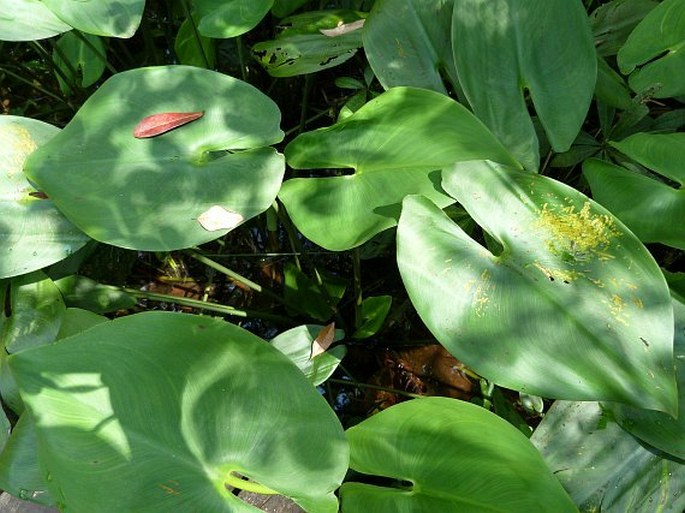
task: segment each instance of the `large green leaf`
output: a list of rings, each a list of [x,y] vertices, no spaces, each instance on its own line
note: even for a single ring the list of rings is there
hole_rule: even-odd
[[[0,314],[0,347],[9,353],[13,353],[52,342],[56,337],[66,310],[60,291],[52,280],[40,271],[11,279],[10,285],[9,300]]]
[[[271,10],[273,15],[277,17],[282,18],[290,14],[297,9],[308,2],[310,0],[274,0],[273,5]]]
[[[179,29],[174,44],[174,50],[181,64],[207,68],[211,69],[215,67],[217,48],[216,41],[199,34],[196,27],[198,16],[195,14],[184,20]]]
[[[24,169],[30,178],[41,187],[71,221],[95,239],[114,245],[142,250],[168,250],[192,246],[218,238],[242,222],[266,210],[272,203],[279,189],[284,171],[283,157],[268,145],[282,140],[279,109],[270,99],[248,84],[217,72],[184,66],[137,68],[111,77],[90,97],[63,131],[31,155]],[[143,118],[153,114],[204,111],[203,118],[156,137],[137,139],[132,131]],[[217,226],[203,227],[202,216],[216,216],[221,223]]]
[[[212,38],[229,38],[238,36],[254,28],[269,11],[275,0],[194,0],[194,6],[200,20],[198,27],[199,32],[204,36]]]
[[[675,188],[664,182],[653,178],[601,160],[591,159],[584,163],[583,171],[591,187],[594,198],[618,217],[644,242],[658,242],[685,250],[685,232],[679,228],[685,216],[685,169],[683,165],[685,158],[685,133],[663,134],[638,133],[619,142],[611,142],[613,146],[631,158],[666,178],[678,183],[680,188]]]
[[[617,58],[618,65],[624,74],[630,73],[629,84],[634,91],[639,92],[654,88],[652,95],[660,99],[685,94],[685,54],[682,50],[685,46],[685,3],[681,0],[665,0],[648,13],[631,33],[625,44],[618,53]]]
[[[473,111],[504,143],[527,169],[537,170],[539,161],[538,141],[524,96],[524,91],[528,90],[538,116],[553,149],[558,152],[567,151],[584,122],[595,88],[597,62],[588,18],[581,1],[557,0],[456,0],[454,9],[452,39],[455,60],[460,83]]]
[[[682,463],[666,458],[642,444],[634,437],[622,429],[594,402],[577,402],[557,401],[550,409],[530,439],[538,449],[551,469],[583,513],[682,513],[685,507],[685,467]]]
[[[398,264],[410,298],[426,325],[450,352],[478,373],[503,386],[546,397],[613,400],[674,414],[678,410],[673,358],[673,312],[666,282],[652,256],[629,230],[603,208],[570,187],[543,176],[513,170],[491,162],[457,163],[452,169],[443,171],[443,188],[456,198],[502,250],[494,253],[479,245],[425,197],[410,197],[405,200],[398,230]]]
[[[458,85],[457,74],[454,63],[450,41],[450,32],[452,12],[455,0],[377,0],[364,27],[363,36],[364,48],[370,64],[382,85],[386,88],[397,86],[411,86],[425,88],[444,93],[448,92],[443,80],[447,78],[453,87]]]
[[[93,84],[100,78],[106,67],[106,50],[102,38],[84,33],[80,38],[72,31],[62,35],[56,43],[53,53],[53,61],[55,65],[61,72],[56,74],[61,90],[66,94],[71,93],[71,85],[76,85],[80,87],[87,87]],[[70,82],[65,82],[63,75],[68,78]]]
[[[418,513],[549,512],[560,513],[578,511],[528,439],[515,428],[489,411],[470,403],[444,398],[433,397],[405,402],[390,408],[349,429],[347,435],[350,444],[352,469],[365,474],[398,480],[396,487],[347,482],[341,488],[342,513]]]
[[[382,231],[395,226],[399,217],[400,203],[406,194],[423,194],[444,207],[453,201],[441,191],[439,169],[459,160],[486,158],[516,165],[502,146],[477,119],[458,103],[441,94],[421,89],[398,87],[388,91],[366,104],[351,116],[332,126],[300,135],[286,147],[285,152],[289,165],[296,169],[339,168],[355,170],[353,174],[320,178],[294,178],[284,183],[279,195],[299,230],[307,237],[323,247],[333,250],[345,250],[360,245]]]
[[[121,290],[120,288],[101,284],[84,276],[70,275],[55,281],[55,284],[59,289],[67,306],[83,308],[95,313],[102,314],[132,308],[137,304],[137,298]]]
[[[73,28],[61,20],[39,0],[0,0],[0,40],[9,41],[26,41],[44,39],[67,31]]]
[[[28,181],[22,171],[26,158],[38,147],[47,143],[59,133],[59,129],[51,125],[32,119],[6,115],[0,117],[0,238],[2,242],[0,249],[0,278],[9,277],[30,272],[62,260],[86,244],[89,238],[74,226],[56,209],[52,200],[42,197]]]
[[[348,10],[310,12],[287,18],[279,23],[286,28],[273,40],[260,42],[252,47],[252,54],[271,75],[277,77],[285,77],[316,72],[336,66],[353,57],[362,44],[361,27],[358,23],[363,23],[363,13]],[[347,31],[336,34],[335,30],[346,27]]]
[[[214,513],[258,512],[227,490],[226,483],[241,483],[231,473],[247,476],[257,483],[244,483],[244,488],[264,486],[291,497],[308,512],[336,513],[337,501],[334,494],[347,469],[348,451],[342,428],[327,404],[290,360],[263,340],[235,326],[216,319],[163,312],[148,312],[101,324],[68,339],[10,356],[10,366],[35,424],[42,473],[49,474],[48,487],[55,500],[70,511],[125,512],[210,511]]]
[[[619,51],[634,28],[648,13],[658,5],[656,0],[612,0],[599,6],[590,16],[591,25],[598,53],[603,56],[614,55]]]
[[[313,344],[324,327],[319,325],[304,325],[285,331],[270,341],[272,345],[292,360],[311,382],[315,385],[319,385],[328,379],[337,368],[347,351],[346,346],[341,344],[335,346],[317,355],[313,355]],[[334,330],[333,337],[334,342],[341,340],[344,336],[343,330]]]
[[[674,354],[675,358],[679,396],[679,410],[675,418],[662,412],[649,411],[627,406],[615,404],[604,405],[607,409],[611,410],[621,426],[628,431],[653,446],[685,462],[685,304],[674,299],[675,329]]]
[[[16,497],[33,502],[53,506],[54,502],[47,488],[46,479],[39,466],[37,452],[37,443],[33,420],[28,414],[22,414],[14,427],[10,438],[4,449],[0,454],[0,487]]]
[[[42,2],[62,20],[71,26],[81,31],[95,35],[125,38],[130,38],[135,33],[141,20],[146,0],[99,0],[95,1],[53,0],[42,0]]]

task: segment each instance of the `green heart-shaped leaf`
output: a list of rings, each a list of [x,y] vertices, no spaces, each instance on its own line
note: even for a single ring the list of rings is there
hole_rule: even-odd
[[[653,513],[657,511],[665,513],[681,513],[685,507],[685,495],[682,490],[685,479],[685,465],[672,459],[663,457],[625,431],[604,412],[596,402],[577,402],[557,401],[552,406],[532,436],[531,441],[539,450],[546,462],[582,512],[621,513]]]
[[[105,45],[100,37],[82,33],[78,37],[73,30],[61,36],[56,43],[53,53],[53,61],[55,65],[61,72],[56,74],[61,90],[66,94],[71,94],[71,85],[75,84],[81,87],[87,87],[99,80],[106,67],[106,62],[102,59],[106,54]]]
[[[72,28],[61,20],[39,0],[0,0],[0,40],[7,41],[27,41],[44,39],[68,31]]]
[[[382,231],[395,226],[399,217],[401,200],[408,194],[423,194],[444,207],[453,202],[440,189],[439,169],[459,160],[485,158],[516,165],[504,148],[474,116],[458,103],[441,94],[427,90],[399,87],[390,90],[366,104],[356,112],[335,125],[300,135],[286,147],[285,152],[289,165],[296,169],[339,168],[355,170],[353,174],[320,178],[294,178],[284,183],[279,195],[298,229],[308,238],[327,249],[344,250],[360,245]]]
[[[638,162],[659,174],[679,184],[679,188],[675,188],[668,184],[643,174],[639,174],[617,165],[595,159],[589,159],[583,165],[583,171],[592,189],[593,197],[623,221],[643,242],[658,242],[681,249],[685,249],[685,232],[681,229],[675,229],[685,218],[685,169],[682,164],[685,158],[685,133],[659,134],[637,133],[619,142],[612,142],[611,145]]]
[[[443,74],[449,79],[453,87],[459,87],[450,41],[451,21],[455,0],[435,0],[428,2],[424,0],[377,0],[364,27],[363,35],[364,49],[370,64],[379,80],[386,89],[395,86],[410,86],[424,88],[447,94]]]
[[[646,15],[630,34],[617,56],[618,65],[624,74],[630,73],[629,84],[634,91],[639,92],[652,88],[652,96],[659,98],[666,98],[685,94],[685,55],[682,50],[685,40],[685,4],[680,0],[665,0]]]
[[[37,443],[33,421],[29,414],[22,414],[12,430],[11,436],[0,455],[0,485],[2,489],[19,498],[46,505],[53,506],[54,502],[47,489],[46,480],[39,466],[37,452]]]
[[[666,283],[655,261],[635,236],[607,211],[576,190],[546,177],[518,171],[488,161],[461,163],[443,172],[443,188],[457,199],[481,227],[503,248],[495,255],[476,242],[426,198],[410,197],[405,200],[398,230],[398,264],[413,305],[434,335],[452,354],[479,373],[498,384],[532,394],[560,398],[613,400],[645,408],[677,413],[677,397],[673,359],[673,312]]]
[[[679,394],[678,400],[679,410],[675,418],[665,413],[645,410],[617,404],[609,404],[604,406],[612,411],[619,424],[626,430],[653,446],[680,459],[685,461],[685,304],[674,299],[675,325],[674,353]]]
[[[537,170],[539,161],[538,141],[524,96],[524,90],[528,91],[551,146],[557,153],[568,150],[584,122],[594,92],[597,73],[597,60],[588,18],[581,2],[564,0],[529,0],[523,3],[516,0],[456,0],[454,10],[452,28],[452,45],[460,84],[473,110],[527,169]],[[543,27],[556,27],[545,31]]]
[[[272,345],[292,360],[311,382],[316,386],[326,381],[337,368],[347,351],[346,346],[338,345],[312,357],[312,347],[318,335],[324,327],[319,325],[304,325],[291,329],[280,334],[271,341]],[[344,336],[344,330],[335,330],[333,341],[340,341]]]
[[[36,120],[13,116],[0,116],[0,238],[3,242],[0,248],[0,278],[15,276],[37,270],[61,260],[85,245],[89,238],[68,221],[55,207],[53,201],[37,191],[28,181],[22,171],[26,158],[38,147],[47,143],[60,132],[56,127]]]
[[[275,0],[194,0],[193,4],[200,19],[198,30],[204,36],[212,38],[232,38],[247,32],[257,25],[262,18],[268,13]]]
[[[433,397],[405,402],[392,407],[347,430],[351,453],[351,468],[365,474],[398,480],[396,487],[347,482],[341,488],[342,513],[361,513],[432,512],[449,513],[492,512],[523,513],[547,511],[557,513],[578,511],[528,439],[510,424],[485,409],[467,402],[444,398]]]
[[[360,12],[348,10],[325,10],[305,13],[282,20],[281,25],[286,27],[274,40],[257,43],[252,49],[252,54],[273,77],[285,77],[316,72],[336,66],[353,57],[362,44],[361,25],[364,21]],[[349,31],[337,34],[329,32],[327,36],[326,31],[343,29],[347,26]]]
[[[103,323],[56,343],[10,356],[10,366],[33,418],[39,446],[39,458],[50,492],[57,502],[72,511],[125,512],[210,511],[214,513],[258,512],[255,508],[244,503],[226,488],[227,483],[241,483],[232,472],[248,477],[258,483],[242,482],[245,488],[267,487],[292,498],[308,512],[336,513],[337,503],[334,493],[347,470],[348,451],[341,425],[328,405],[290,360],[263,340],[235,326],[217,319],[164,312],[148,312]]]
[[[266,210],[272,203],[280,187],[284,170],[283,157],[268,145],[282,140],[279,109],[270,99],[248,84],[217,72],[184,66],[167,66],[136,69],[113,76],[90,97],[63,131],[31,155],[25,170],[28,176],[41,187],[70,220],[93,238],[114,245],[142,250],[170,250],[197,245],[220,237],[242,222]],[[201,118],[155,137],[135,138],[133,132],[142,120],[152,114],[179,113],[205,113]]]
[[[8,303],[0,314],[0,346],[9,353],[13,353],[52,342],[56,337],[66,310],[60,291],[52,280],[47,277],[41,270],[33,273],[14,278],[10,283],[10,291],[7,298]]]
[[[95,35],[124,38],[130,38],[136,31],[140,23],[145,5],[145,0],[108,0],[86,1],[62,0],[41,0],[45,5],[62,20],[78,30]]]

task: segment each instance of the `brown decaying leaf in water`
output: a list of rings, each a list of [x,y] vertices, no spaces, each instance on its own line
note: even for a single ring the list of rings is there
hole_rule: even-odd
[[[335,323],[332,322],[320,330],[312,345],[310,360],[325,352],[335,339]]]
[[[135,138],[148,138],[157,136],[163,134],[183,125],[187,124],[202,117],[205,111],[198,112],[186,112],[184,113],[174,112],[153,114],[142,119],[136,126],[133,133]]]

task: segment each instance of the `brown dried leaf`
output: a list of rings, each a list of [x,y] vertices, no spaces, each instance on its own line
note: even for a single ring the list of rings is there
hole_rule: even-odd
[[[335,339],[335,323],[332,322],[320,330],[312,344],[312,348],[310,358],[310,360],[325,352]]]
[[[321,33],[329,37],[336,37],[361,29],[364,25],[366,19],[361,19],[345,24],[341,22],[333,29],[320,29]]]
[[[177,112],[153,114],[142,119],[136,126],[133,133],[135,138],[148,138],[157,136],[170,131],[176,128],[189,123],[198,119],[205,115],[203,110],[198,112],[191,112],[179,113]]]

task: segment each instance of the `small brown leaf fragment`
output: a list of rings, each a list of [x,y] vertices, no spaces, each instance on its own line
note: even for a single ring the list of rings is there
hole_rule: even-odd
[[[320,29],[321,33],[329,37],[336,37],[361,29],[364,25],[366,19],[361,19],[345,24],[341,22],[334,28],[330,29]]]
[[[45,192],[41,191],[32,191],[34,192],[29,192],[29,196],[34,197],[40,199],[49,199],[47,194]]]
[[[197,219],[201,226],[208,231],[229,230],[234,228],[240,224],[245,218],[240,214],[227,209],[218,205],[214,205],[200,215]]]
[[[320,330],[312,344],[310,360],[325,352],[335,339],[335,323],[332,322]]]
[[[160,113],[151,115],[144,118],[135,126],[133,134],[135,138],[148,138],[157,136],[165,133],[196,120],[200,118],[205,114],[203,110],[198,112],[188,112],[182,113],[178,112]]]

